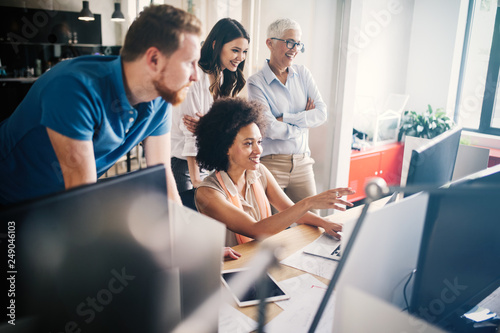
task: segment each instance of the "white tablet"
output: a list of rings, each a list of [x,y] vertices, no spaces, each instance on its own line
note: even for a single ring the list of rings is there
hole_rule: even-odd
[[[231,293],[233,297],[236,301],[239,307],[242,307],[259,304],[259,300],[257,291],[257,287],[258,281],[254,282],[253,284],[247,292],[241,299],[237,298],[229,286],[229,281],[240,272],[244,271],[247,268],[240,268],[238,269],[224,270],[221,275],[223,283],[226,287]],[[284,290],[280,288],[275,280],[268,274],[266,274],[266,282],[268,287],[267,290],[266,301],[273,302],[282,300],[289,299],[289,297]]]

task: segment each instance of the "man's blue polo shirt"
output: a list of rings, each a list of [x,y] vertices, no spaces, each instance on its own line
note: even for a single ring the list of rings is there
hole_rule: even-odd
[[[47,134],[46,127],[71,138],[79,140],[92,140],[96,163],[96,173],[98,177],[104,173],[122,156],[147,137],[161,135],[169,132],[171,125],[171,105],[160,98],[133,106],[128,102],[123,82],[121,58],[114,56],[84,56],[59,63],[37,80],[14,113],[0,124],[0,204],[9,204],[63,190],[64,184],[60,166]]]

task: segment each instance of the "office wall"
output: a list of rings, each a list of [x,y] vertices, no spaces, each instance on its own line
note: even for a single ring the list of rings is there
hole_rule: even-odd
[[[423,110],[429,104],[436,107],[452,108],[456,91],[468,2],[467,0],[445,0],[441,1],[423,0],[364,0],[363,5],[361,26],[354,28],[355,42],[351,49],[359,54],[356,95],[373,96],[378,107],[382,104],[389,93],[405,93],[411,95],[406,109]]]
[[[349,170],[350,146],[352,139],[352,130],[354,122],[358,120],[353,114],[356,107],[356,101],[359,96],[367,96],[374,100],[374,107],[378,107],[384,103],[389,93],[405,93],[406,73],[410,43],[409,39],[413,15],[414,0],[351,0],[345,2],[344,15],[341,56],[337,76],[338,81],[336,89],[332,90],[331,94],[336,96],[336,116],[331,128],[334,138],[327,150],[331,151],[330,163],[322,176],[323,183],[318,183],[319,190],[331,187],[346,186],[348,182]]]
[[[377,109],[381,107],[390,93],[405,94],[406,76],[410,44],[410,38],[413,16],[414,0],[373,0],[363,2],[363,6],[361,26],[355,28],[354,44],[351,49],[359,54],[356,92],[357,96],[373,97]]]
[[[409,94],[410,99],[406,109],[423,111],[427,104],[450,109],[455,99],[468,0],[445,0],[441,1],[421,0],[362,0],[361,10],[351,12],[351,16],[362,15],[360,24],[351,27],[352,37],[349,41],[348,52],[357,55],[357,65],[354,96],[369,96],[373,98],[375,108],[382,106],[389,93]],[[342,163],[333,159],[332,170],[336,168],[334,163]],[[341,112],[353,112],[346,108]],[[336,173],[344,172],[341,167]]]
[[[412,30],[409,36],[410,43],[406,89],[411,96],[407,108],[418,111],[423,111],[429,103],[435,108],[446,108],[453,116],[453,105],[456,94],[459,64],[461,55],[467,10],[468,0],[443,0],[439,1],[425,0],[415,1]]]

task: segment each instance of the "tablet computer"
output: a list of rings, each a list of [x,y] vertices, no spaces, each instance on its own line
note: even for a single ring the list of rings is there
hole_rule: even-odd
[[[243,297],[239,298],[236,296],[229,286],[229,282],[233,278],[240,272],[244,271],[247,268],[240,268],[238,269],[224,270],[221,275],[222,281],[225,286],[230,292],[237,303],[239,307],[249,306],[258,304],[260,300],[258,295],[257,288],[259,281],[255,281],[250,288]],[[289,299],[289,297],[284,290],[279,287],[277,283],[270,275],[266,273],[265,277],[267,286],[267,290],[266,301],[271,302]]]

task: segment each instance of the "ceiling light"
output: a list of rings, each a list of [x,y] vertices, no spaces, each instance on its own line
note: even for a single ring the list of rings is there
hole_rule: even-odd
[[[89,1],[82,1],[83,5],[83,7],[80,13],[78,18],[79,20],[88,21],[94,21],[95,19],[93,13],[90,11],[89,6]]]
[[[121,22],[125,21],[125,19],[124,15],[121,11],[121,4],[119,3],[114,3],[115,9],[115,11],[113,12],[111,20],[117,22]]]

